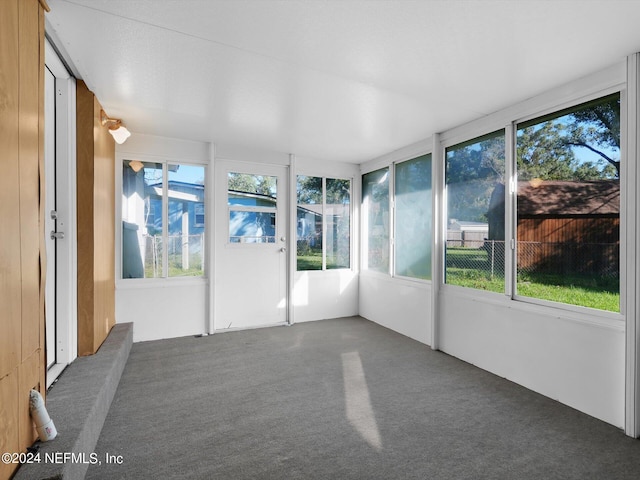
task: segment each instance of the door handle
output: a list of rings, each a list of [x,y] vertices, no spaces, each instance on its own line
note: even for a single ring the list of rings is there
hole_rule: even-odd
[[[51,230],[50,237],[52,240],[59,239],[64,239],[64,232],[60,232],[52,231]]]
[[[280,252],[284,253],[285,251],[286,253],[286,247],[281,247],[280,250]]]

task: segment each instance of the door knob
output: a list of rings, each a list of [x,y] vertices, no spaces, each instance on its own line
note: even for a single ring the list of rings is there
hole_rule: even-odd
[[[286,252],[286,247],[281,247],[280,250],[280,252],[284,252],[282,253]]]

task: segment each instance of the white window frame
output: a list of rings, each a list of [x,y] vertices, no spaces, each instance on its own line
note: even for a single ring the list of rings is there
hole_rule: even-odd
[[[433,174],[433,155],[430,151],[425,153],[393,162],[392,167],[392,171],[390,179],[393,183],[393,200],[390,195],[391,204],[390,207],[394,212],[390,215],[393,219],[393,226],[391,234],[393,239],[390,243],[392,247],[391,251],[392,259],[393,268],[390,273],[391,277],[411,281],[423,283],[431,283],[432,279],[425,279],[397,274],[396,265],[397,261],[396,257],[397,251],[397,245],[396,240],[397,234],[396,230],[397,224],[397,217],[396,210],[397,206],[396,197],[396,169],[398,165],[425,156],[430,155],[431,167]],[[434,206],[432,201],[432,225],[435,225],[433,216]],[[431,190],[433,193],[434,185],[433,176],[432,174]],[[432,268],[431,277],[433,277],[433,250],[432,253]],[[430,242],[428,246],[431,251],[433,242]],[[434,235],[435,231],[432,231],[432,235]]]
[[[321,178],[322,192],[322,268],[318,270],[298,270],[297,265],[297,251],[295,255],[294,271],[307,273],[318,272],[353,270],[354,254],[353,246],[354,212],[353,202],[354,194],[354,183],[353,178],[339,175],[332,176],[324,175],[314,175],[301,173],[297,173],[295,177],[296,182],[295,187],[297,187],[298,177],[310,177]],[[345,180],[349,181],[349,230],[350,234],[349,251],[349,266],[337,268],[327,269],[326,265],[327,249],[326,251],[327,228],[326,216],[327,214],[326,191],[326,183],[328,179],[333,180]],[[292,205],[294,205],[296,214],[292,219],[294,226],[297,222],[297,206],[298,208],[297,198],[292,198]],[[297,226],[295,240],[297,246]]]
[[[115,258],[116,286],[134,287],[139,286],[144,287],[164,283],[170,284],[176,282],[183,284],[191,282],[199,284],[208,281],[209,271],[207,260],[210,241],[206,238],[210,235],[211,229],[207,225],[209,218],[206,206],[209,196],[209,166],[208,162],[191,159],[185,161],[171,157],[162,157],[151,155],[125,153],[116,155],[116,208],[117,212],[116,219],[116,253]],[[163,178],[162,213],[163,228],[162,237],[163,244],[167,246],[168,238],[168,165],[180,165],[200,167],[204,168],[205,237],[205,241],[201,248],[203,249],[203,275],[194,276],[168,276],[168,257],[163,250],[162,269],[162,276],[151,278],[122,278],[122,272],[123,250],[122,246],[123,234],[122,223],[124,219],[122,198],[123,192],[123,178],[122,169],[125,161],[137,160],[144,163],[154,163],[162,165]]]
[[[391,278],[411,283],[432,284],[434,277],[434,268],[437,264],[435,255],[434,242],[436,235],[435,229],[437,218],[436,214],[437,202],[436,189],[438,185],[436,178],[436,157],[433,150],[431,140],[412,145],[401,151],[392,153],[383,157],[378,161],[366,165],[366,169],[361,170],[360,179],[360,187],[361,193],[360,206],[362,210],[361,221],[361,271],[369,275]],[[432,223],[434,228],[432,241],[429,246],[432,257],[432,279],[424,279],[399,275],[396,272],[396,212],[395,191],[396,165],[427,155],[431,155],[432,180],[431,184],[432,196]],[[364,188],[362,181],[364,175],[380,170],[385,168],[389,169],[389,253],[389,268],[387,272],[372,270],[368,268],[368,223],[364,202]]]
[[[626,207],[624,199],[626,193],[621,191],[620,208],[620,260],[620,281],[619,285],[620,303],[620,313],[586,307],[519,295],[517,291],[517,189],[517,157],[516,153],[518,125],[533,120],[577,107],[582,104],[618,93],[620,94],[621,115],[620,182],[621,190],[623,186],[623,175],[626,175],[626,169],[627,158],[623,137],[625,130],[625,94],[626,88],[620,85],[611,87],[593,92],[589,94],[525,116],[514,120],[508,127],[508,134],[505,139],[507,143],[510,158],[505,159],[508,166],[509,189],[504,191],[508,194],[505,200],[505,206],[510,205],[506,208],[505,231],[505,242],[508,237],[511,244],[508,269],[505,273],[505,282],[508,277],[509,281],[505,294],[515,301],[537,305],[559,308],[578,313],[593,314],[614,320],[619,320],[624,311],[626,288],[623,288],[624,269],[623,238],[623,222]]]

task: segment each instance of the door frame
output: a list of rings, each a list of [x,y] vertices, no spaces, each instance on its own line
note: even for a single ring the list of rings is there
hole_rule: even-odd
[[[45,63],[56,79],[55,86],[56,101],[55,116],[56,140],[56,200],[58,215],[58,231],[64,231],[64,240],[57,242],[56,295],[56,363],[47,371],[46,378],[47,389],[69,364],[77,357],[77,233],[76,210],[76,81],[67,69],[50,42],[45,38]]]
[[[282,272],[285,276],[284,283],[284,321],[270,324],[242,327],[238,328],[243,329],[257,328],[292,324],[291,285],[292,278],[290,265],[292,252],[291,247],[292,243],[290,209],[292,202],[291,195],[292,190],[290,186],[292,165],[256,161],[215,158],[211,172],[213,178],[210,203],[212,205],[211,242],[213,243],[212,254],[208,257],[214,261],[213,275],[210,282],[212,290],[211,294],[213,306],[210,310],[210,323],[209,334],[233,330],[224,328],[220,324],[218,317],[218,306],[220,295],[218,290],[219,262],[219,256],[224,250],[226,242],[220,242],[217,229],[222,228],[227,232],[228,215],[219,215],[223,208],[227,211],[226,194],[224,203],[220,205],[221,199],[217,191],[225,180],[227,171],[236,171],[240,173],[254,173],[260,170],[260,167],[282,169],[282,188],[284,192],[284,203],[281,210],[284,221],[281,232],[285,235],[285,242],[280,246],[285,248],[285,264]],[[224,174],[225,179],[219,178]]]

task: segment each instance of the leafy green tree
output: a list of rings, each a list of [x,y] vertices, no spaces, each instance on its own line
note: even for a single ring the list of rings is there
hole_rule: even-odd
[[[234,173],[229,173],[228,182],[228,189],[231,190],[240,192],[253,193],[275,197],[276,193],[276,177],[270,176],[263,176],[250,174]]]
[[[616,94],[600,100],[596,103],[587,105],[586,107],[571,114],[572,119],[567,128],[569,133],[566,143],[571,147],[582,147],[598,155],[608,164],[603,170],[603,175],[609,178],[619,178],[620,168],[620,159],[615,157],[612,152],[618,152],[619,157],[620,145],[620,95]]]
[[[517,142],[517,167],[519,180],[529,180],[535,178],[550,180],[565,180],[573,178],[573,173],[578,166],[578,162],[573,151],[565,142],[564,133],[565,129],[564,125],[555,121],[548,121],[543,123],[523,128],[518,131]]]
[[[298,204],[308,205],[313,204],[322,204],[322,177],[306,176],[298,176],[297,181],[297,200]]]
[[[472,143],[456,147],[447,151],[446,166],[448,213],[449,218],[466,221],[486,222],[491,194],[496,185],[504,183],[504,171],[505,159],[504,150],[504,135],[497,135]]]

